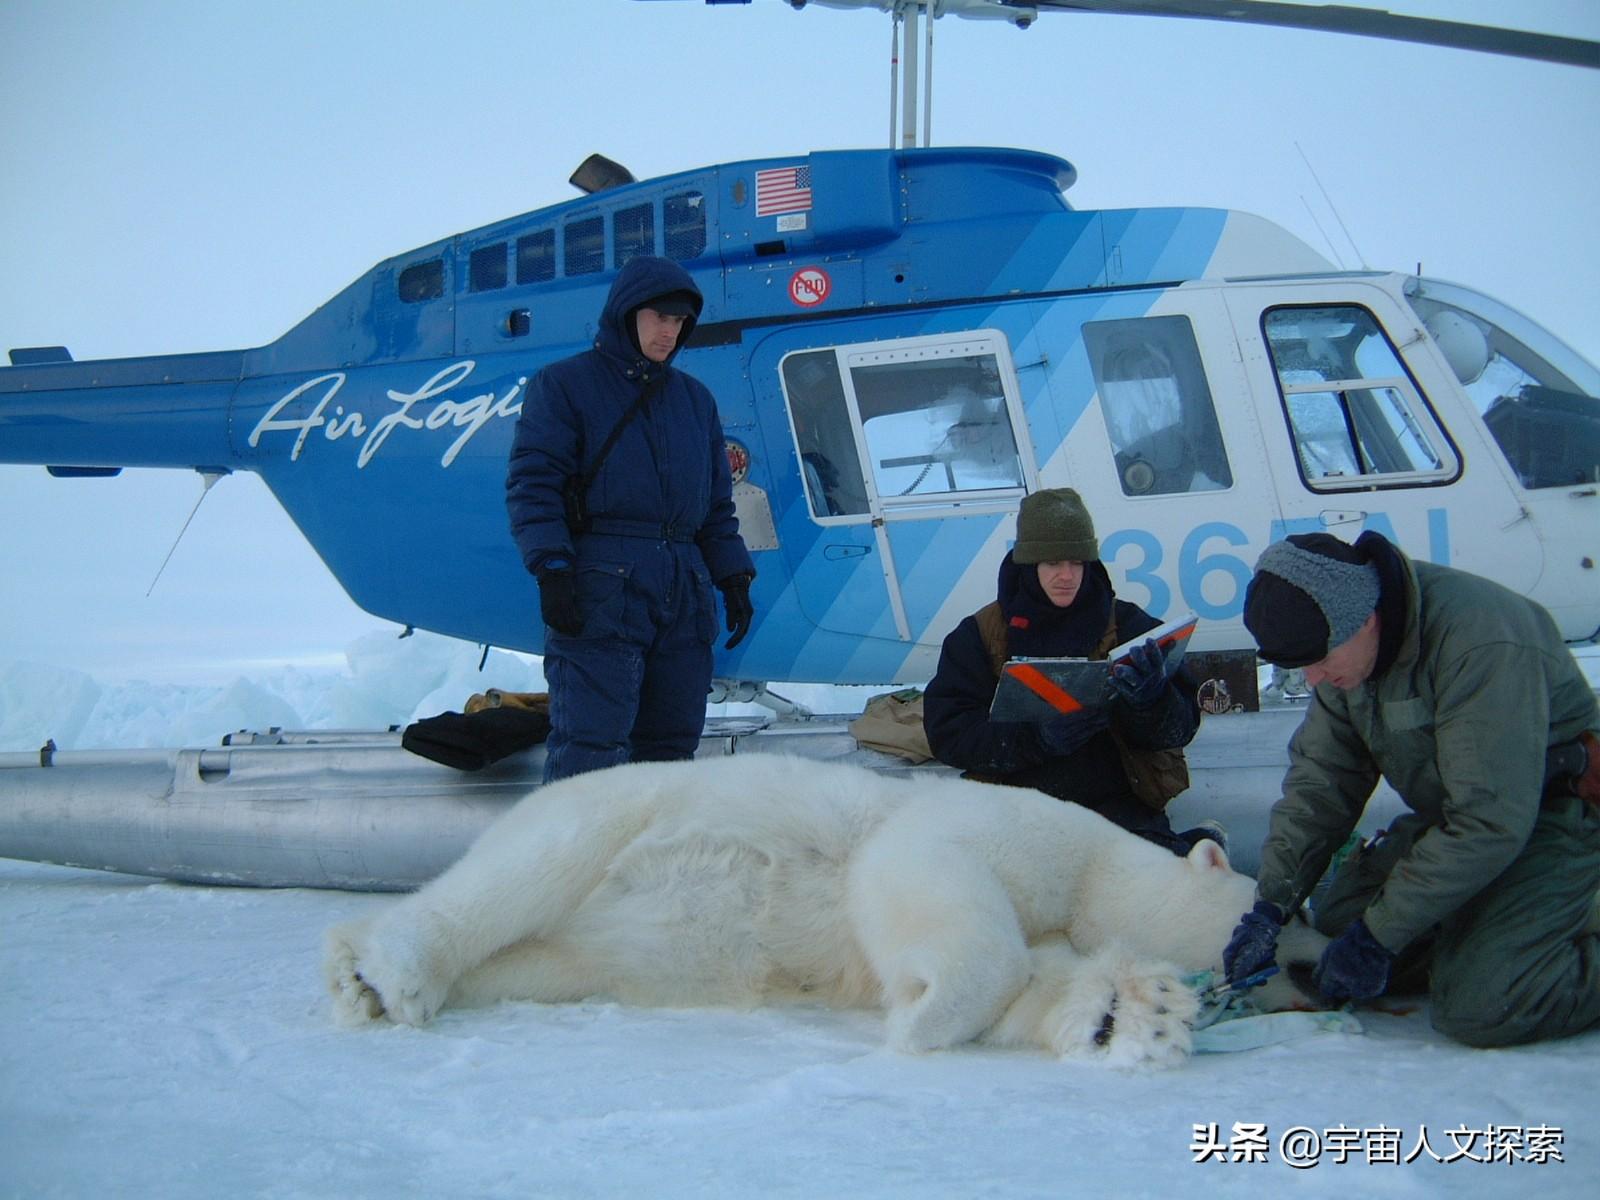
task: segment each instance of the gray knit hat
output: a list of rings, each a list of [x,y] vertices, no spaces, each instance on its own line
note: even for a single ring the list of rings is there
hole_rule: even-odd
[[[1258,644],[1260,658],[1279,667],[1296,668],[1316,663],[1359,631],[1378,604],[1381,590],[1378,571],[1363,552],[1329,534],[1296,535],[1269,545],[1259,558],[1244,601],[1244,623]]]
[[[1013,561],[1023,565],[1067,560],[1097,561],[1100,554],[1091,517],[1077,492],[1069,487],[1037,491],[1025,497],[1020,506],[1017,522],[1017,539],[1012,552]]]

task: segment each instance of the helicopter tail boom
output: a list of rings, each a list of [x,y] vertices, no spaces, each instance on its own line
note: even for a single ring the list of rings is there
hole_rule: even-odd
[[[12,351],[12,366],[0,369],[0,463],[45,465],[58,475],[102,473],[99,469],[123,467],[214,468],[228,471],[237,456],[229,444],[227,410],[242,374],[243,354],[237,351],[127,359],[74,362],[62,347]]]

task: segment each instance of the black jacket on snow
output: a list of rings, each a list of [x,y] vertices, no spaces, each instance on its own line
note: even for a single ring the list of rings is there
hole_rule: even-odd
[[[701,382],[670,365],[693,329],[702,302],[698,288],[682,266],[661,258],[634,258],[620,269],[603,308],[593,348],[543,368],[528,384],[511,451],[507,485],[507,504],[512,531],[527,570],[535,571],[547,557],[578,558],[565,518],[562,490],[568,478],[589,470],[610,432],[652,380],[664,374],[663,383],[614,444],[587,493],[588,513],[597,520],[636,522],[692,535],[714,581],[755,570],[737,527],[721,424],[712,395]],[[632,328],[635,311],[648,301],[676,291],[693,293],[697,316],[686,319],[677,347],[664,365],[652,362],[639,350]]]
[[[1101,731],[1070,755],[1055,756],[1042,745],[1036,724],[992,722],[988,712],[999,683],[974,615],[966,617],[944,641],[937,672],[925,691],[924,724],[932,750],[940,761],[972,772],[999,777],[1004,783],[1032,787],[1094,809],[1132,796],[1119,751],[1109,731]],[[1085,563],[1083,581],[1073,605],[1059,609],[1041,591],[1034,566],[1016,564],[1008,552],[999,569],[998,599],[1007,621],[1008,656],[1090,657],[1114,614],[1118,642],[1128,641],[1160,624],[1139,606],[1115,598],[1107,570],[1099,560]],[[1199,709],[1194,690],[1181,670],[1156,706],[1136,714],[1118,699],[1110,704],[1110,723],[1129,746],[1141,749],[1165,749],[1186,746],[1199,726]]]

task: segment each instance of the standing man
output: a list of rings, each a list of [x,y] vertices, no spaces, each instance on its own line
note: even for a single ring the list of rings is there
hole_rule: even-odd
[[[545,782],[629,761],[686,759],[694,755],[703,728],[717,622],[713,584],[723,592],[730,649],[746,636],[753,614],[748,592],[755,568],[739,534],[721,424],[713,398],[703,383],[669,365],[695,326],[704,301],[687,271],[671,260],[638,256],[623,265],[607,297],[593,348],[544,368],[529,382],[512,447],[506,488],[511,528],[526,567],[538,579],[552,730],[547,745]]]
[[[1314,915],[1319,929],[1333,937],[1314,975],[1318,987],[1330,1001],[1363,1000],[1382,994],[1392,978],[1427,968],[1434,1028],[1471,1046],[1502,1046],[1579,1033],[1600,1023],[1600,937],[1589,929],[1600,873],[1600,714],[1594,694],[1545,609],[1494,582],[1457,570],[1411,560],[1380,535],[1368,531],[1352,546],[1325,534],[1296,535],[1266,548],[1246,593],[1244,620],[1269,664],[1303,669],[1313,692],[1307,715],[1289,745],[1290,765],[1263,847],[1256,905],[1243,918],[1223,958],[1235,983],[1272,963],[1279,926],[1298,908],[1352,832],[1381,774],[1412,810],[1345,860]]]

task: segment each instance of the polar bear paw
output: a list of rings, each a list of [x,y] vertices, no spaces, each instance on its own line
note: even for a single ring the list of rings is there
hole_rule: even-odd
[[[334,1000],[336,1017],[344,1024],[358,1024],[387,1015],[394,1022],[415,1026],[426,1024],[443,1006],[449,990],[449,981],[441,980],[430,967],[427,943],[417,930],[376,927],[364,922],[337,927],[328,934],[325,973]]]
[[[1198,1001],[1173,968],[1112,950],[1081,958],[1063,944],[1035,948],[1035,971],[1027,986],[984,1040],[995,1044],[1040,1046],[1063,1058],[1090,1060],[1117,1067],[1165,1067],[1180,1064],[1191,1050],[1191,1024],[1198,1010]]]
[[[1106,1064],[1119,1067],[1167,1067],[1179,1065],[1190,1055],[1192,1044],[1192,1024],[1198,1013],[1198,1000],[1173,969],[1162,964],[1132,961],[1117,962],[1112,973],[1112,1002],[1093,1041],[1097,1047],[1103,1047]]]
[[[368,921],[346,923],[329,930],[326,938],[324,960],[324,978],[334,1002],[334,1016],[342,1025],[357,1025],[376,1020],[384,1016],[384,1007],[380,998],[360,973],[359,962]]]

